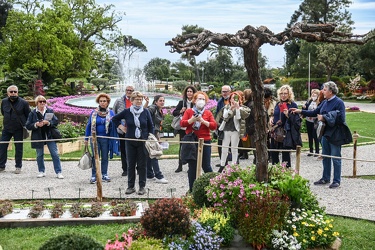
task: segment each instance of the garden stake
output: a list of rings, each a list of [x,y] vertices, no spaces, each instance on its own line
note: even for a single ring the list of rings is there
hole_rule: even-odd
[[[31,190],[32,194],[32,198],[31,198],[33,201],[34,197],[34,192],[37,190]]]
[[[173,198],[173,192],[177,191],[176,190],[176,188],[168,188],[167,191],[168,192],[172,193],[171,194],[171,198]]]
[[[83,188],[79,188],[75,190],[78,190],[79,198],[79,203],[80,201],[80,195],[81,191],[85,191],[84,190]]]
[[[52,204],[52,202],[51,191],[55,188],[51,187],[48,187],[43,190],[48,191],[50,200]]]

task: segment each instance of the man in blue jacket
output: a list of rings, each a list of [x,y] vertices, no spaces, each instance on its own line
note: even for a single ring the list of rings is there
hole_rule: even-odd
[[[326,122],[325,130],[321,140],[322,148],[322,154],[338,157],[341,157],[341,146],[330,136],[339,125],[345,123],[345,106],[343,101],[335,95],[339,92],[337,86],[334,82],[330,81],[323,84],[323,92],[325,100],[318,106],[318,108],[312,111],[295,109],[290,109],[296,113],[300,113],[305,116],[312,117],[317,116],[318,120]],[[330,183],[331,170],[332,162],[334,167],[333,182],[329,186],[329,188],[336,188],[340,186],[341,178],[341,170],[342,164],[340,158],[323,157],[323,173],[322,178],[314,183],[314,185],[324,185]]]

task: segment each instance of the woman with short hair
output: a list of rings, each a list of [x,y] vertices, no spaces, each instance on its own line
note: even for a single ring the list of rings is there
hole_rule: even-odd
[[[109,106],[111,99],[109,95],[104,93],[99,93],[96,98],[96,102],[100,105],[91,112],[86,128],[85,137],[85,145],[89,144],[88,143],[88,137],[92,136],[93,133],[95,133],[97,137],[97,142],[98,154],[101,159],[101,167],[102,181],[107,182],[112,181],[108,175],[108,166],[109,158],[113,158],[113,154],[119,154],[118,145],[118,140],[100,137],[100,136],[111,137],[118,137],[117,131],[113,125],[111,120],[114,115],[113,111],[109,109]],[[90,183],[93,184],[97,181],[96,177],[95,154],[91,138],[91,146],[93,154],[93,161],[92,173]]]
[[[35,99],[36,108],[29,113],[28,119],[26,123],[26,128],[32,131],[31,138],[31,147],[36,149],[38,170],[37,178],[41,178],[46,176],[45,170],[44,153],[44,145],[47,145],[51,155],[53,163],[54,169],[58,179],[64,179],[64,176],[62,174],[61,163],[58,152],[56,141],[52,140],[51,128],[56,128],[59,122],[52,109],[48,108],[46,100],[44,96],[38,95]]]

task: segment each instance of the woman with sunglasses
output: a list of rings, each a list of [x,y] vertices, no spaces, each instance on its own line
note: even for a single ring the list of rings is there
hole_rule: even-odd
[[[56,141],[52,140],[51,128],[57,127],[58,123],[58,118],[54,114],[53,110],[47,107],[45,97],[40,95],[35,98],[35,102],[36,108],[29,113],[28,119],[26,123],[26,128],[32,131],[31,138],[31,147],[36,149],[38,170],[39,171],[38,178],[46,177],[45,169],[44,154],[44,145],[47,145],[51,155],[53,163],[54,169],[58,179],[64,179],[64,176],[62,174],[61,163],[58,152]]]
[[[116,138],[118,137],[118,133],[111,120],[114,115],[113,111],[109,109],[109,106],[111,99],[109,95],[104,93],[99,93],[96,98],[96,102],[99,104],[98,108],[94,109],[89,117],[88,124],[87,122],[85,137],[85,145],[89,144],[88,143],[88,137],[92,135],[95,131],[96,136],[115,137]],[[97,137],[97,140],[98,153],[101,158],[101,167],[102,181],[107,182],[112,181],[108,175],[108,161],[109,157],[113,159],[113,154],[119,155],[118,140],[112,139],[107,138]],[[93,159],[92,175],[90,181],[91,185],[92,184],[96,183],[96,171],[95,160]],[[95,158],[95,153],[93,149],[93,145],[91,144],[93,158]]]

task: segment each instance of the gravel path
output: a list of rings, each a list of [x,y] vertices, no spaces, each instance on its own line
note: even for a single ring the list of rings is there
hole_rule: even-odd
[[[43,178],[37,178],[37,167],[35,161],[24,161],[22,173],[18,175],[14,174],[14,161],[10,160],[5,172],[0,173],[0,199],[31,199],[33,194],[34,199],[49,199],[49,191],[53,199],[74,198],[96,198],[96,185],[89,184],[89,179],[91,175],[91,170],[82,170],[77,167],[77,161],[62,162],[63,173],[65,179],[57,179],[53,171],[52,161],[46,162],[47,176]],[[344,176],[340,187],[336,189],[330,189],[326,186],[317,186],[311,185],[311,189],[317,196],[321,205],[326,207],[327,213],[338,215],[367,219],[375,221],[375,181],[346,177],[352,175],[353,160],[343,160],[342,176]],[[185,194],[188,189],[187,166],[184,166],[184,171],[179,173],[174,172],[178,164],[178,159],[161,159],[160,164],[162,171],[169,183],[165,184],[159,184],[149,180],[146,186],[149,191],[148,195],[140,196],[136,194],[128,195],[124,194],[126,188],[127,177],[121,177],[121,161],[111,161],[109,165],[109,175],[113,180],[109,183],[103,183],[103,197],[110,198],[119,198],[121,189],[121,197],[138,198],[157,198],[174,196],[179,197]],[[321,178],[322,170],[322,162],[315,157],[308,157],[306,152],[302,153],[300,174],[312,182]],[[375,145],[359,146],[357,152],[357,159],[365,159],[374,161]],[[357,162],[357,175],[375,175],[375,164],[370,162]],[[351,158],[353,154],[353,147],[347,147],[342,150],[343,157]],[[212,156],[212,164],[214,171],[218,170],[214,165],[220,162],[218,156]],[[254,157],[250,156],[248,160],[242,160],[239,165],[244,166],[251,163]],[[292,166],[295,162],[295,154],[292,154]]]

